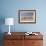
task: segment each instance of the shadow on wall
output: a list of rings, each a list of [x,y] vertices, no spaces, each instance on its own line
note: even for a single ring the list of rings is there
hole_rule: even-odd
[[[3,37],[2,26],[5,22],[5,17],[4,16],[0,16],[0,46],[3,46]]]

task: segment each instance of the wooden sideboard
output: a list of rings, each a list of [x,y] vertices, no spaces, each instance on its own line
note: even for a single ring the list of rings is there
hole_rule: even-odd
[[[4,46],[43,46],[43,35],[39,32],[34,32],[32,33],[37,33],[39,35],[25,35],[26,32],[11,32],[11,35],[8,35],[6,31],[4,34]]]

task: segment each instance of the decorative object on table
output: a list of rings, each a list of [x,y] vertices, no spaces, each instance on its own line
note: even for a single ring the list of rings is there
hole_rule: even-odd
[[[31,32],[26,32],[25,35],[38,35],[38,34],[34,32],[35,33]]]
[[[19,15],[18,13],[19,19],[19,23],[36,23],[36,10],[19,10]]]
[[[10,30],[10,25],[14,25],[14,18],[5,18],[5,25],[9,25],[9,30],[8,34],[11,35]]]

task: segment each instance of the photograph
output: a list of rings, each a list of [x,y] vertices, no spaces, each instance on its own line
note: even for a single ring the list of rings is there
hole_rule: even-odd
[[[19,10],[19,15],[18,13],[19,17],[19,23],[36,23],[36,10]]]

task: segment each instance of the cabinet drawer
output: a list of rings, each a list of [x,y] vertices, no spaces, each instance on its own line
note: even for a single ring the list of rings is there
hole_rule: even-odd
[[[4,42],[4,46],[15,46],[16,45],[16,41],[14,40],[5,40]]]
[[[43,38],[44,37],[40,35],[36,36],[38,35],[31,36],[29,35],[25,35],[25,39],[30,40],[28,39],[33,39],[38,40],[36,39],[42,40]]]
[[[36,40],[32,41],[32,46],[43,46],[43,41],[41,40]]]
[[[23,40],[5,40],[4,42],[4,46],[23,46]]]
[[[23,35],[19,35],[11,36],[13,35],[9,36],[11,35],[7,35],[3,37],[5,38],[4,39],[8,40],[8,39],[12,40],[16,39],[14,40],[20,40],[24,39],[24,36]]]
[[[43,46],[43,41],[41,40],[25,40],[24,42],[24,46]]]

